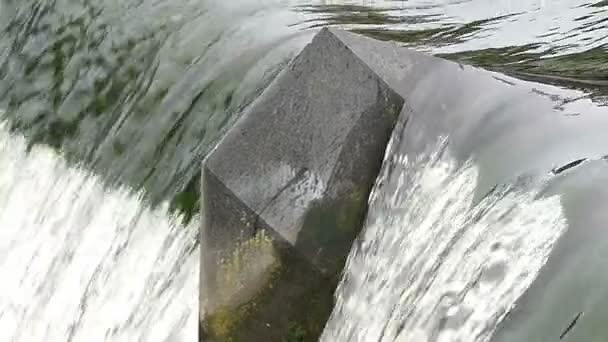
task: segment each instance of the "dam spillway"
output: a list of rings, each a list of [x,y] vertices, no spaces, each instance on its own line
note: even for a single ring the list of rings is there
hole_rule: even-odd
[[[364,223],[367,200],[386,148],[383,176],[377,179],[374,194],[388,182],[404,193],[392,193],[395,202],[406,208],[410,200],[403,185],[412,183],[418,171],[407,168],[395,176],[398,160],[419,160],[438,153],[437,143],[445,139],[439,151],[449,151],[453,174],[474,163],[473,186],[459,195],[467,198],[457,210],[470,213],[488,198],[506,196],[501,189],[504,184],[518,184],[517,191],[527,195],[510,199],[538,210],[550,210],[552,214],[521,226],[541,232],[541,238],[526,243],[523,228],[507,256],[535,262],[511,275],[508,268],[499,272],[497,287],[505,291],[501,309],[490,315],[495,325],[502,323],[495,338],[513,333],[518,311],[504,319],[513,307],[543,284],[543,278],[558,271],[553,261],[567,256],[557,252],[571,239],[578,239],[580,228],[570,215],[579,215],[589,207],[563,208],[559,198],[567,198],[574,188],[564,178],[578,177],[566,165],[575,165],[574,169],[604,162],[607,120],[598,109],[570,105],[572,99],[564,92],[448,61],[339,30],[323,29],[255,102],[208,157],[203,166],[202,198],[201,311],[203,339],[211,340],[279,341],[290,333],[311,341],[317,338],[334,303],[330,300],[346,255],[358,231],[365,226],[361,239],[365,242],[374,213],[392,204],[370,198],[371,210]],[[474,225],[479,232],[485,229],[465,220],[453,236],[431,235],[438,239],[449,237],[457,242]],[[330,340],[368,341],[371,335],[336,332]],[[337,297],[345,302],[344,290],[355,298],[365,282],[347,292],[348,275],[339,287]],[[526,311],[527,317],[538,315],[538,319],[516,327],[531,332],[547,313]],[[495,328],[483,333],[471,328],[462,338],[490,339]],[[357,327],[356,315],[340,316],[336,308],[328,325],[348,318],[350,326]],[[518,212],[514,206],[498,217],[508,218],[508,214],[534,217],[534,211]],[[346,267],[367,255],[355,246]],[[401,332],[399,328],[383,337],[382,341],[399,340]],[[487,269],[497,269],[483,264],[472,265],[471,276]],[[410,229],[394,236],[405,247]],[[455,329],[451,325],[430,324],[428,330]],[[480,221],[489,211],[480,210],[471,220]],[[390,310],[366,301],[368,310]],[[418,336],[442,336],[440,332],[421,331]],[[560,330],[569,313],[561,321],[555,321],[554,333]],[[397,273],[383,280],[383,285],[397,281]],[[401,276],[414,276],[404,263]],[[383,298],[382,287],[369,296]],[[571,162],[582,159],[594,161],[581,165]],[[429,319],[441,322],[445,317],[431,315]],[[385,223],[384,229],[404,229]],[[396,264],[402,255],[391,255]],[[504,284],[506,278],[519,284]],[[395,125],[387,150],[386,143]]]
[[[524,1],[373,1],[191,0],[23,1],[4,0],[0,2],[0,228],[0,341],[25,342],[160,341],[195,341],[199,322],[199,198],[202,160],[237,119],[323,25],[338,27],[452,60],[530,80],[579,90],[569,90],[523,82],[494,73],[495,80],[518,87],[522,96],[550,98],[555,110],[522,107],[513,125],[501,118],[493,125],[537,132],[539,139],[516,139],[520,134],[487,134],[475,141],[485,144],[483,157],[469,157],[455,135],[428,139],[428,151],[407,158],[408,144],[399,144],[419,129],[415,115],[404,128],[395,129],[371,194],[360,245],[353,244],[340,288],[333,294],[325,292],[323,312],[333,311],[322,338],[331,341],[353,340],[384,332],[383,340],[406,339],[408,335],[445,341],[468,334],[492,335],[501,341],[604,341],[603,246],[603,159],[590,149],[603,150],[604,142],[592,125],[602,131],[601,116],[605,116],[607,67],[606,57],[608,2],[599,0]],[[419,111],[425,102],[458,104],[459,94],[474,94],[462,99],[464,109],[496,100],[476,96],[470,84],[459,89],[448,75],[427,98],[410,97]],[[479,328],[493,329],[494,315],[519,296],[495,333]],[[297,342],[309,337],[299,324],[292,324],[284,334]],[[552,170],[534,166],[546,151]],[[303,289],[318,283],[300,275]],[[535,271],[548,249],[552,253],[536,275]],[[466,218],[480,218],[477,224],[468,227]],[[531,232],[519,244],[521,232]],[[451,112],[437,112],[439,120]],[[502,280],[519,274],[517,281]]]

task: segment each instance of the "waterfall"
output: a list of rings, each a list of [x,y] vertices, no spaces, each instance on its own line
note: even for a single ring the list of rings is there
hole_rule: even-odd
[[[541,177],[523,176],[510,183],[497,187],[476,203],[474,197],[478,174],[474,161],[459,163],[451,156],[448,139],[442,137],[435,147],[415,157],[402,153],[406,146],[400,146],[398,132],[393,137],[384,162],[383,168],[370,197],[370,208],[363,232],[350,254],[336,297],[337,303],[320,341],[354,341],[481,342],[488,341],[500,320],[505,317],[516,300],[533,281],[559,236],[565,231],[566,224],[558,196],[544,197],[539,195],[548,181]]]
[[[28,151],[24,137],[9,134],[4,125],[0,129],[0,275],[0,341],[24,341],[196,341],[198,325],[198,245],[196,241],[196,219],[187,227],[181,225],[180,217],[169,214],[165,205],[152,210],[142,202],[141,196],[126,189],[108,188],[94,175],[79,168],[70,166],[52,148],[36,147]]]

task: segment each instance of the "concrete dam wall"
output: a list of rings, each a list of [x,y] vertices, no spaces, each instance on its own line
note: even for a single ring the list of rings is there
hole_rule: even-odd
[[[202,171],[201,282],[201,340],[214,342],[235,341],[317,341],[333,308],[333,295],[349,252],[364,223],[369,195],[383,162],[390,138],[405,147],[405,155],[415,159],[433,146],[439,137],[447,137],[448,147],[461,163],[471,160],[480,168],[475,191],[479,200],[494,187],[525,174],[547,175],[552,183],[544,196],[561,195],[568,226],[535,282],[518,301],[516,308],[501,324],[493,338],[497,341],[531,341],[548,335],[575,339],[582,329],[566,329],[571,325],[591,324],[600,307],[589,304],[602,290],[585,288],[586,284],[603,282],[601,264],[596,261],[605,240],[596,238],[607,218],[598,213],[608,197],[608,187],[594,187],[607,181],[604,155],[608,154],[608,116],[550,88],[437,58],[388,43],[333,29],[323,29],[251,106],[205,160]],[[570,309],[555,313],[564,293],[580,294],[569,299]],[[575,280],[565,275],[583,264],[587,267]],[[580,335],[577,340],[596,341]]]

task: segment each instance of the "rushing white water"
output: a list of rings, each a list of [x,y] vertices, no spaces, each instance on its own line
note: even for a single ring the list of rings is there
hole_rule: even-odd
[[[25,138],[9,135],[5,128],[0,127],[0,259],[0,342],[129,341],[196,341],[198,327],[198,245],[195,240],[196,220],[188,227],[181,226],[179,217],[171,217],[165,208],[149,209],[133,194],[126,189],[106,189],[97,177],[77,168],[69,167],[52,149],[40,147],[27,152]]]
[[[497,324],[507,313],[516,300],[531,283],[546,260],[552,247],[566,226],[558,196],[544,198],[536,196],[545,183],[541,179],[521,178],[511,185],[498,187],[478,203],[472,203],[478,172],[472,161],[460,166],[450,156],[446,139],[431,153],[413,160],[389,148],[382,173],[370,198],[370,208],[364,232],[350,254],[343,279],[337,291],[337,304],[320,341],[414,341],[418,342],[443,341],[479,342],[488,341]]]

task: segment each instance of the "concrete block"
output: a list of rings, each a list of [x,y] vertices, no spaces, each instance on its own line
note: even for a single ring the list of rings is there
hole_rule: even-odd
[[[403,104],[403,99],[364,63],[331,31],[323,29],[233,127],[204,162],[202,174],[201,285],[202,332],[204,341],[283,341],[293,337],[312,342],[318,337],[333,306],[332,295],[344,262],[365,215],[368,196],[382,162],[386,145]]]

